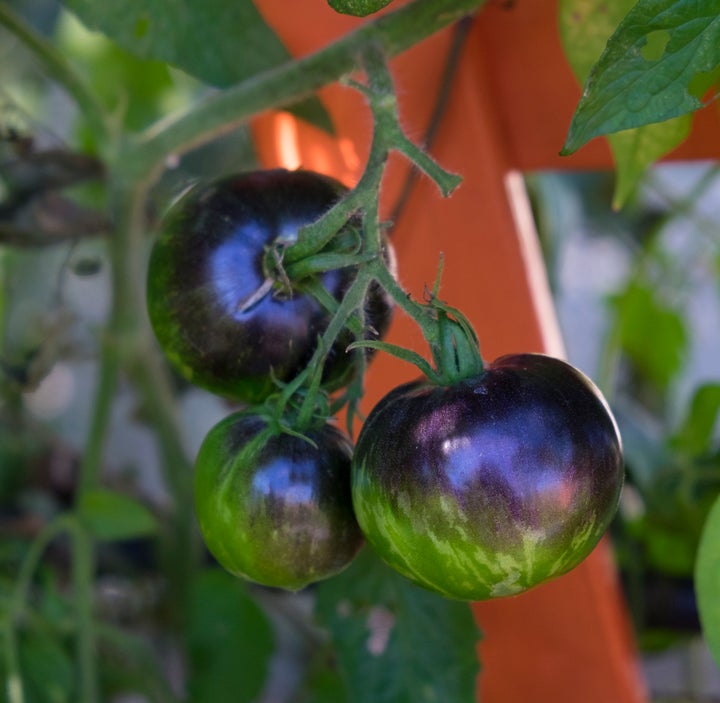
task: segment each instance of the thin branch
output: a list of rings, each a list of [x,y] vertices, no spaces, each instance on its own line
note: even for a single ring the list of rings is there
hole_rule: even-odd
[[[265,110],[285,107],[311,95],[324,86],[355,70],[358,53],[370,44],[377,45],[388,58],[394,56],[481,7],[486,0],[418,0],[394,12],[367,23],[334,43],[307,57],[292,61],[244,81],[206,100],[170,123],[163,122],[153,127],[136,142],[129,144],[119,164],[130,181],[145,180],[150,181],[158,175],[168,157],[178,155],[231,131],[239,127],[251,117]]]
[[[457,23],[444,67],[439,89],[435,102],[434,108],[422,141],[419,145],[422,149],[429,152],[433,145],[448,104],[460,57],[472,24],[471,18],[467,17]],[[396,225],[404,210],[419,176],[418,169],[410,168],[389,219],[392,224]]]

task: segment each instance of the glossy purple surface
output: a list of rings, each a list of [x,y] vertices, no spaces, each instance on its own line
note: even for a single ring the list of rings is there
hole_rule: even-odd
[[[318,219],[347,191],[339,182],[316,173],[278,169],[234,176],[191,189],[169,211],[150,257],[147,298],[149,315],[157,338],[170,361],[188,381],[222,395],[250,402],[260,401],[277,388],[270,375],[281,382],[291,379],[309,362],[318,340],[331,316],[313,297],[294,291],[292,295],[268,294],[246,310],[243,305],[262,285],[266,276],[262,266],[266,247],[279,240],[290,244],[297,240],[299,228]],[[352,358],[344,351],[353,338],[345,331],[331,350],[325,368],[325,381],[331,386],[344,384]],[[389,325],[392,305],[385,293],[375,286],[367,302],[367,324],[381,336]],[[323,286],[340,301],[355,276],[351,267],[319,274]]]
[[[393,390],[371,412],[358,439],[353,464],[353,498],[358,519],[371,544],[395,567],[423,585],[454,597],[475,599],[515,593],[568,570],[584,558],[601,537],[616,509],[623,478],[623,460],[619,433],[605,402],[591,381],[565,362],[541,355],[526,354],[503,357],[487,367],[481,375],[446,388],[417,382]]]
[[[195,503],[202,534],[208,548],[222,566],[233,574],[269,586],[293,590],[335,574],[347,566],[365,542],[353,513],[350,490],[350,466],[352,446],[347,436],[329,423],[306,434],[311,441],[292,435],[273,432],[265,421],[254,415],[236,413],[217,424],[207,435],[196,460]]]

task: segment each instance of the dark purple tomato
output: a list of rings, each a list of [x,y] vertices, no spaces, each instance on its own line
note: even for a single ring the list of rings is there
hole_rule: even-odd
[[[580,563],[600,540],[616,511],[624,475],[621,441],[615,421],[598,388],[577,369],[555,358],[536,354],[501,356],[478,376],[446,387],[417,381],[398,387],[385,396],[370,413],[359,435],[353,460],[352,491],[356,515],[368,541],[386,562],[421,586],[455,599],[478,600],[516,594],[568,571]]]
[[[277,240],[289,244],[297,241],[299,228],[320,218],[348,189],[333,179],[313,172],[276,169],[231,176],[189,190],[169,209],[151,253],[147,283],[148,312],[156,337],[169,360],[188,381],[220,395],[247,402],[260,402],[277,388],[276,381],[289,381],[307,365],[331,316],[313,297],[297,292],[279,297],[269,293],[246,310],[244,303],[260,288],[266,277],[263,267],[266,247]],[[325,366],[323,381],[330,391],[345,385],[353,377],[352,355],[344,352],[353,339],[349,331],[342,333],[331,350]],[[390,324],[391,300],[380,287],[372,287],[366,305],[366,323],[373,336],[384,334]],[[343,297],[356,272],[350,267],[318,274],[323,285],[338,301]]]
[[[306,434],[308,439],[276,432],[261,417],[236,412],[213,427],[202,444],[195,465],[195,505],[201,531],[207,547],[221,565],[235,575],[267,586],[295,590],[338,573],[352,561],[364,542],[352,508],[350,484],[351,442],[345,434],[330,423]]]

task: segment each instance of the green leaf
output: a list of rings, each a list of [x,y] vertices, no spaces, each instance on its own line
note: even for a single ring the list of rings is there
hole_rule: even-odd
[[[151,642],[145,637],[102,623],[96,628],[99,651],[99,674],[102,688],[106,695],[106,700],[116,700],[110,693],[131,693],[143,699],[155,703],[178,703],[179,699],[173,693],[167,679],[167,675]]]
[[[581,83],[585,81],[601,55],[609,38],[627,13],[635,5],[635,0],[560,0],[558,14],[560,37],[566,56],[575,75]]]
[[[344,681],[337,670],[332,668],[324,667],[318,665],[312,668],[305,683],[303,694],[300,699],[301,703],[349,703],[348,695]]]
[[[74,669],[72,659],[56,638],[49,633],[29,632],[22,635],[19,642],[19,661],[27,699],[33,703],[71,703],[76,699],[74,693]]]
[[[648,492],[654,479],[659,466],[666,464],[668,460],[668,451],[665,445],[665,434],[661,428],[648,421],[644,412],[638,409],[634,403],[619,401],[613,405],[613,410],[621,432],[626,469],[633,482],[643,494]]]
[[[628,525],[629,532],[644,545],[644,558],[648,567],[663,573],[680,577],[688,577],[692,574],[697,546],[697,536],[680,532],[672,527],[653,520],[642,520]]]
[[[339,13],[344,14],[362,17],[369,15],[378,11],[392,2],[392,0],[328,0],[328,5]]]
[[[639,0],[629,12],[610,38],[605,49],[588,77],[583,94],[572,121],[562,153],[570,155],[593,137],[664,121],[694,111],[703,106],[702,98],[705,92],[715,81],[720,60],[720,0],[708,0],[700,5],[694,0]]]
[[[416,586],[382,563],[367,547],[346,571],[318,586],[316,610],[319,620],[331,633],[340,671],[345,678],[349,703],[424,703],[452,701],[456,703],[470,703],[476,700],[476,679],[479,667],[476,646],[479,634],[468,604],[448,600]]]
[[[162,62],[141,58],[123,49],[103,36],[91,32],[72,15],[66,14],[59,25],[56,40],[59,48],[67,58],[79,65],[93,93],[108,113],[121,114],[124,128],[136,131],[144,128],[151,122],[161,117],[174,88],[174,82],[167,65]],[[90,139],[95,136],[92,131],[86,138]]]
[[[250,0],[186,0],[170,3],[165,0],[126,0],[121,3],[98,0],[64,0],[64,4],[76,14],[89,28],[101,31],[121,46],[140,57],[167,62],[211,85],[226,87],[284,63],[290,58],[286,49]],[[330,118],[318,100],[314,98],[300,104],[298,114],[328,131],[332,129]]]
[[[94,489],[85,492],[82,496],[78,509],[79,516],[85,525],[97,539],[107,541],[131,539],[149,536],[156,534],[158,526],[155,517],[142,503],[126,495],[105,489]]]
[[[601,55],[613,31],[634,4],[634,0],[561,0],[559,15],[561,37],[566,55],[576,76],[581,83],[586,80],[593,66]],[[691,124],[691,116],[682,116],[671,120],[620,132],[609,137],[609,143],[617,169],[617,177],[613,202],[615,208],[620,208],[634,192],[647,167],[673,149],[687,137]]]
[[[189,679],[188,684],[189,700],[205,703],[250,703],[256,699],[266,679],[269,659],[274,649],[272,632],[266,616],[249,596],[243,583],[220,569],[208,569],[197,574],[191,584],[186,621],[186,638],[189,657]]]
[[[612,298],[610,302],[615,309],[617,317],[616,322],[619,345],[651,382],[664,389],[681,368],[688,344],[687,331],[682,316],[662,301],[655,290],[639,282],[632,282],[626,290]]]
[[[613,207],[619,209],[628,201],[635,191],[647,168],[675,148],[688,136],[693,121],[689,115],[683,115],[663,122],[649,125],[609,135],[608,139],[616,165],[617,177],[613,199]]]
[[[720,497],[718,497],[706,521],[699,546],[695,568],[695,586],[700,619],[705,639],[710,650],[716,662],[720,665]]]
[[[720,410],[720,384],[708,383],[697,388],[692,399],[688,414],[679,430],[672,439],[673,445],[680,448],[693,455],[700,455],[709,449]]]

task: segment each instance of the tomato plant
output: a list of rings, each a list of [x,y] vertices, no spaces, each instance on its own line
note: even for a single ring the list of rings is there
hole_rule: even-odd
[[[340,431],[328,423],[302,437],[279,432],[258,416],[239,413],[224,419],[209,432],[198,454],[195,472],[195,506],[205,543],[220,563],[233,574],[269,586],[293,590],[336,574],[348,565],[364,542],[353,513],[350,490],[351,441]]]
[[[479,56],[473,15],[484,0],[321,0],[301,8],[311,16],[319,8],[347,34],[290,54],[267,20],[281,3],[256,0],[130,0],[122,4],[87,0],[0,2],[0,40],[10,37],[0,108],[0,453],[4,529],[0,675],[8,703],[115,700],[125,695],[166,703],[250,703],[265,694],[272,654],[286,651],[274,636],[303,643],[293,688],[277,699],[407,703],[423,700],[473,701],[477,687],[477,624],[463,599],[500,597],[532,587],[575,566],[597,542],[615,510],[622,480],[620,441],[607,407],[589,381],[561,360],[521,354],[483,366],[478,341],[463,314],[440,300],[440,284],[395,277],[390,237],[420,251],[429,222],[446,241],[495,248],[500,236],[449,226],[432,200],[417,200],[416,172],[448,196],[461,182],[429,156],[435,149],[456,166],[486,164],[500,190],[485,189],[472,169],[456,203],[482,192],[483,206],[509,205],[499,159],[509,142],[469,157],[458,148],[464,125],[502,122],[478,111],[457,120],[446,107],[466,104],[468,86],[501,86],[493,70],[454,74]],[[667,27],[648,22],[648,3],[641,0],[590,81],[610,94],[588,91],[566,150],[609,127],[633,127],[634,107],[618,120],[603,109],[633,70],[652,71],[652,87],[672,73],[672,94],[702,91],[717,62],[709,49],[673,68],[677,31],[685,32],[690,10],[680,8]],[[368,356],[385,350],[417,365],[426,379],[392,390],[364,422],[356,449],[335,423],[342,412],[351,431],[361,416]],[[713,432],[694,416],[685,438],[698,480],[665,483],[706,493],[705,455]],[[418,322],[431,354],[383,343],[392,306]],[[631,288],[636,308],[619,329],[622,343],[640,356],[649,336],[638,320],[669,320]],[[562,1],[563,33],[582,49],[589,43],[576,28],[591,11],[608,31],[620,7],[581,8],[578,0]],[[403,73],[396,93],[394,57],[456,22],[422,60],[429,72]],[[337,164],[305,149],[305,133],[338,147],[349,189],[328,176]],[[636,135],[622,135],[617,152],[632,175],[658,149],[637,149]],[[713,533],[703,544],[705,590],[715,585]],[[272,158],[260,148],[267,117],[278,127]],[[400,229],[409,201],[422,210],[422,228]],[[698,400],[701,416],[718,403],[713,389]],[[181,663],[172,687],[167,678],[167,652]],[[507,20],[524,3],[494,3]],[[645,90],[643,116],[662,107]],[[421,76],[422,109],[408,100]],[[167,363],[191,383],[173,384]],[[339,19],[327,6],[368,20]],[[169,208],[165,206],[187,183],[196,183]],[[296,170],[257,170],[282,161]],[[708,597],[709,618],[717,622],[716,599]],[[466,272],[482,270],[468,253]],[[667,146],[684,132],[678,129],[661,141]],[[346,130],[349,113],[363,129]],[[615,64],[629,67],[612,80]],[[505,304],[516,291],[500,291]]]
[[[384,560],[417,583],[449,597],[476,600],[515,594],[572,569],[588,555],[606,530],[616,510],[623,479],[623,462],[619,432],[603,398],[592,382],[565,362],[542,355],[523,354],[500,357],[478,375],[445,386],[413,381],[389,392],[371,412],[360,433],[353,461],[353,502],[363,531]]]
[[[274,263],[281,264],[282,249],[297,242],[300,229],[318,219],[348,190],[334,179],[312,172],[277,169],[236,175],[189,189],[174,205],[163,220],[160,234],[154,245],[148,269],[147,297],[149,314],[156,336],[169,359],[186,380],[222,395],[248,402],[260,401],[307,366],[332,315],[323,304],[292,281],[289,274],[275,272]],[[344,351],[353,338],[347,329],[336,340],[326,358],[323,383],[331,389],[347,384],[353,372],[353,356]],[[365,305],[367,329],[380,336],[387,330],[391,315],[391,301],[381,288],[373,286]],[[345,295],[355,275],[354,267],[346,266],[304,276],[314,278],[338,301]],[[351,222],[333,238],[330,247],[335,255],[349,254],[359,243],[358,222]],[[274,252],[277,263],[269,258]]]

